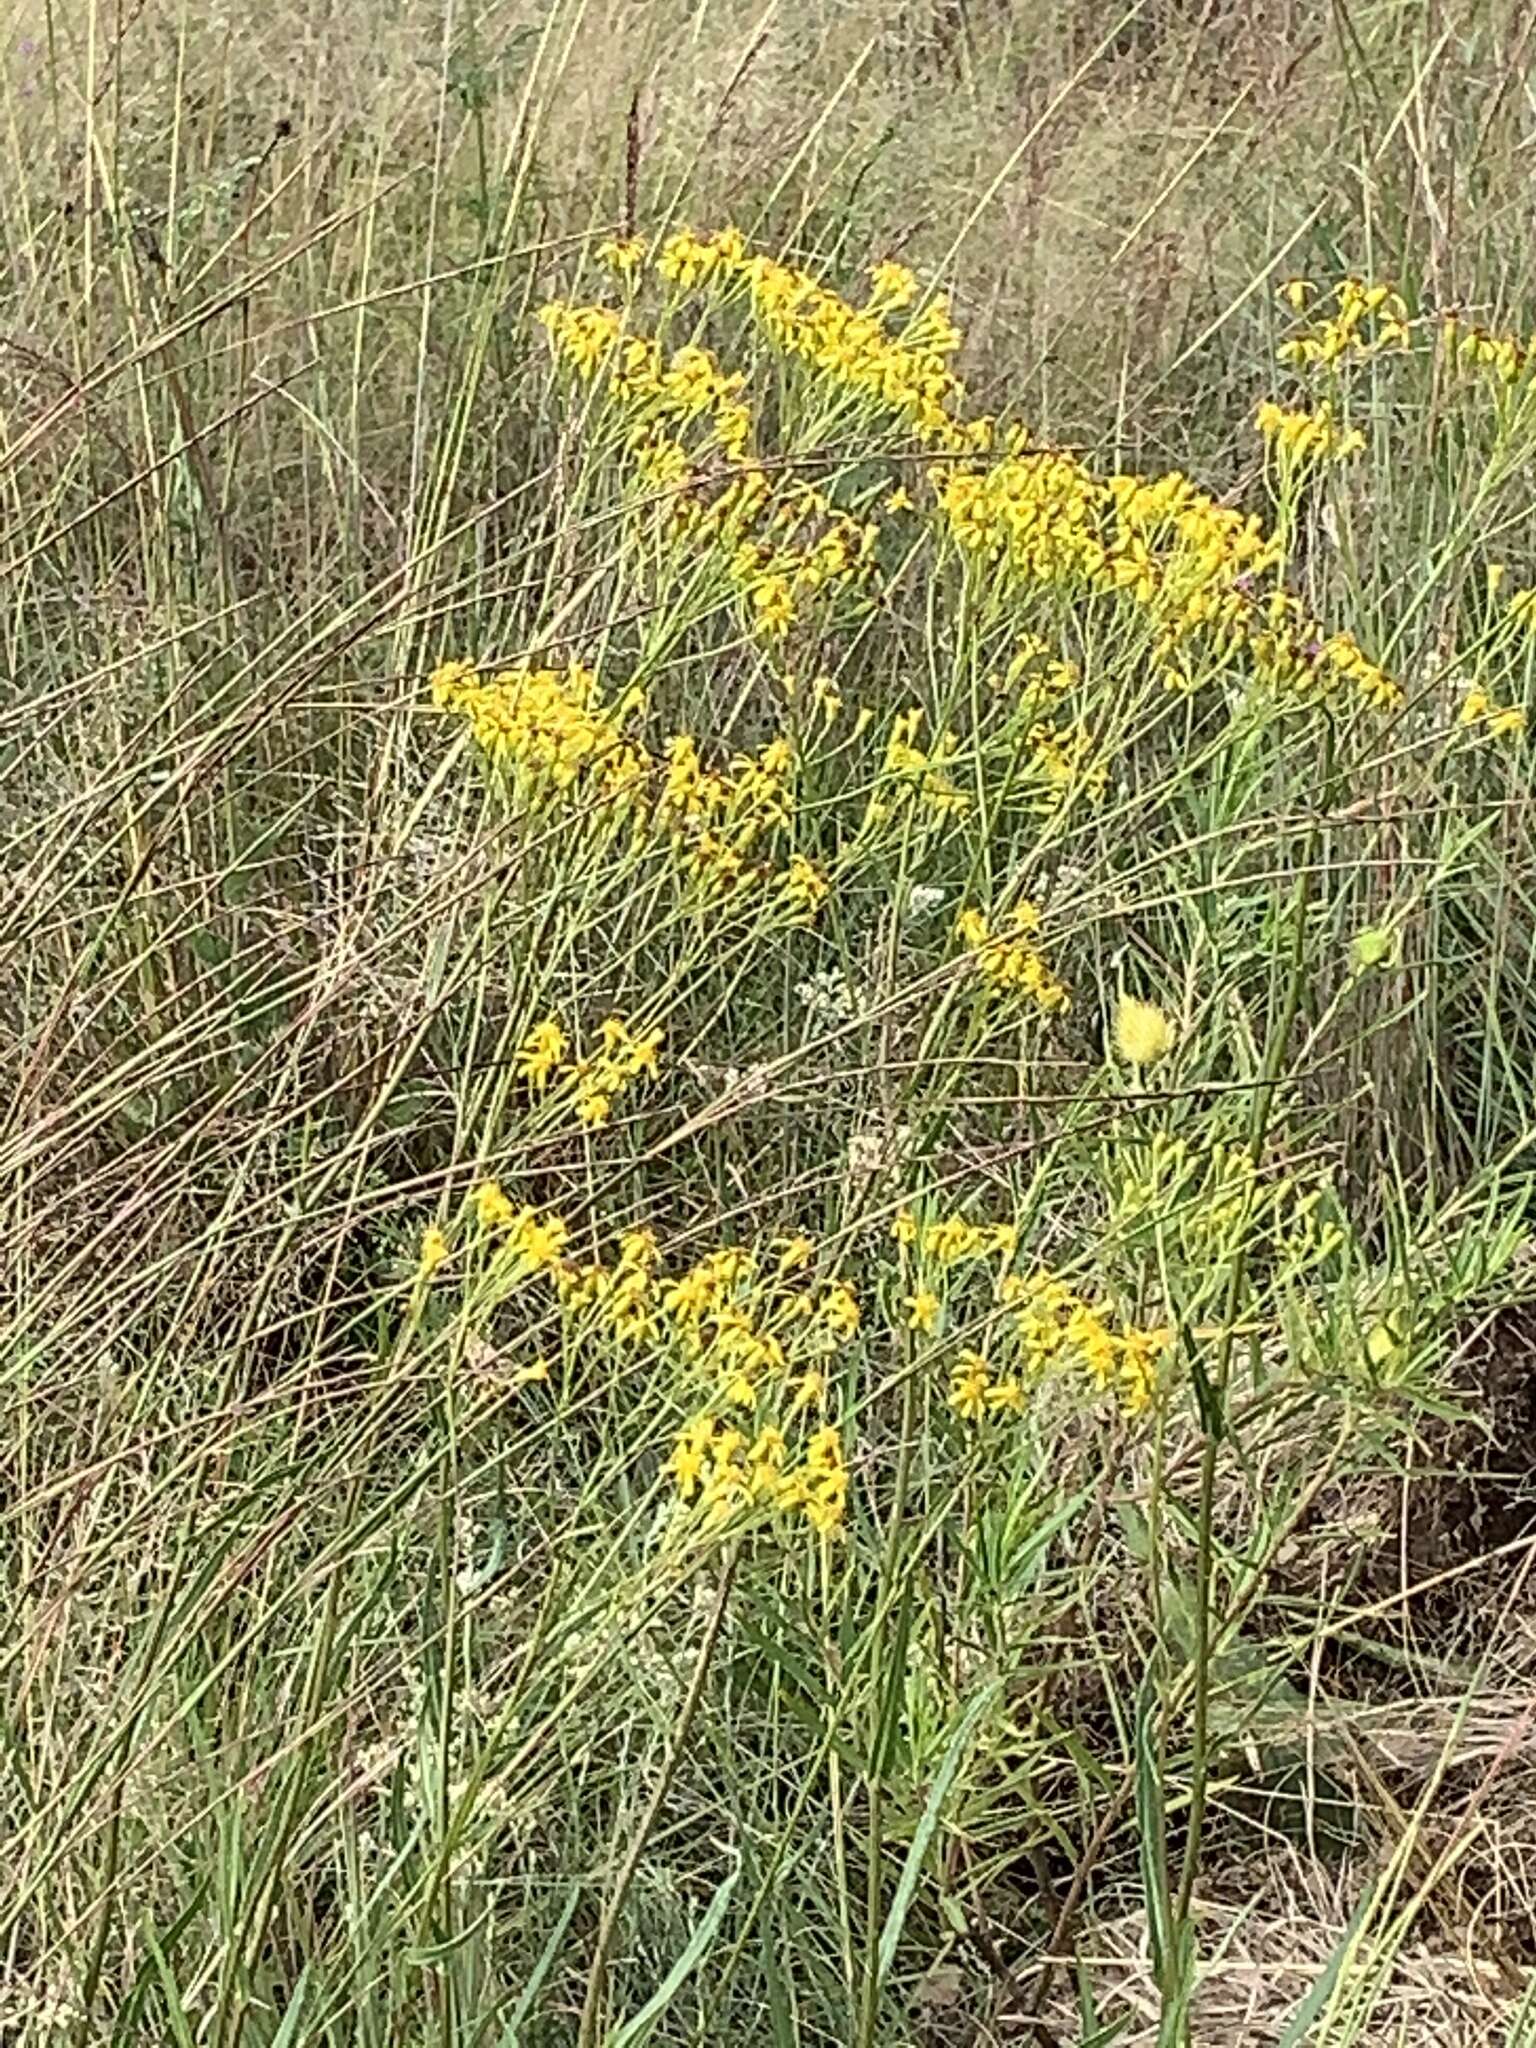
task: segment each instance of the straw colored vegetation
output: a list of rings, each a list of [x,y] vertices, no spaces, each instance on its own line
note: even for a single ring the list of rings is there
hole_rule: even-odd
[[[1536,2039],[1535,876],[1528,721],[1536,694],[1536,241],[1529,221],[1532,19],[1493,0],[1091,4],[355,0],[249,9],[24,0],[7,15],[0,402],[3,1317],[0,2040],[244,2048],[1038,2044],[1528,2044]]]

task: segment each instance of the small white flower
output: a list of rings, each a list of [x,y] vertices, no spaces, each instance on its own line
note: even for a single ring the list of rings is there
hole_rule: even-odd
[[[872,1124],[850,1134],[847,1145],[847,1165],[850,1176],[857,1180],[864,1180],[896,1168],[902,1163],[911,1141],[911,1127],[903,1123],[892,1129]]]
[[[837,969],[826,969],[798,984],[796,992],[808,1015],[816,1022],[831,1024],[854,1021],[861,1013],[862,1007],[859,992],[855,990],[845,973]]]

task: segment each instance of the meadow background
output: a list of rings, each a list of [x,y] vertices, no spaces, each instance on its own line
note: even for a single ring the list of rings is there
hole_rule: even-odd
[[[334,0],[251,8],[36,0],[6,8],[0,765],[4,1247],[0,2040],[242,2048],[790,2043],[1526,2044],[1536,2040],[1536,1635],[1531,1628],[1536,922],[1530,776],[1536,12],[1507,0],[1145,0],[1143,5]]]

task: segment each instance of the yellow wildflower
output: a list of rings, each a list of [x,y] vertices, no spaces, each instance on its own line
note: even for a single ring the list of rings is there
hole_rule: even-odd
[[[892,260],[886,260],[875,265],[870,273],[871,283],[870,304],[893,310],[899,310],[911,304],[917,293],[917,278],[907,266]]]
[[[516,1210],[497,1182],[492,1180],[481,1184],[474,1192],[472,1199],[478,1221],[483,1229],[510,1228],[516,1219]]]
[[[795,913],[806,918],[813,917],[828,895],[830,885],[824,873],[804,855],[799,852],[792,854],[787,868],[781,879],[781,891],[786,902]]]
[[[1264,401],[1257,409],[1256,424],[1266,443],[1298,465],[1327,460],[1342,460],[1364,448],[1364,436],[1358,429],[1343,429],[1335,419],[1330,405],[1326,400],[1313,412],[1285,409],[1271,401]]]
[[[524,1208],[515,1218],[509,1240],[509,1250],[520,1258],[527,1270],[533,1272],[551,1271],[560,1263],[570,1235],[569,1227],[559,1215],[551,1213],[541,1217],[531,1208]]]
[[[970,1421],[980,1421],[987,1412],[989,1393],[993,1384],[993,1376],[985,1358],[973,1349],[961,1352],[959,1365],[952,1375],[949,1402],[956,1413]]]
[[[937,1329],[942,1311],[941,1299],[931,1289],[920,1288],[906,1299],[905,1305],[908,1310],[907,1327],[924,1335],[933,1334]]]
[[[583,1076],[579,1082],[576,1105],[576,1112],[579,1120],[586,1128],[596,1128],[608,1124],[612,1113],[612,1097],[599,1086],[592,1084],[590,1076]]]
[[[419,1251],[418,1270],[421,1278],[429,1279],[451,1254],[447,1237],[440,1227],[433,1223],[424,1230]]]
[[[705,1413],[691,1420],[681,1432],[668,1465],[684,1501],[690,1501],[704,1478],[715,1434],[715,1421]]]
[[[831,679],[825,676],[819,676],[812,685],[812,705],[821,717],[824,728],[828,728],[834,723],[842,708],[843,700]]]
[[[1132,1328],[1125,1331],[1120,1340],[1119,1376],[1123,1402],[1127,1412],[1133,1415],[1140,1413],[1149,1405],[1156,1391],[1158,1360],[1171,1341],[1171,1332],[1162,1329],[1140,1330]]]
[[[620,1238],[619,1261],[621,1266],[648,1272],[658,1261],[659,1249],[655,1232],[647,1226],[624,1233]]]
[[[995,1254],[1005,1262],[1013,1257],[1018,1245],[1019,1233],[1017,1223],[1008,1222],[989,1225],[986,1234],[987,1240],[986,1249]]]
[[[644,263],[647,253],[647,241],[642,235],[610,239],[598,248],[598,258],[626,282],[632,281]]]
[[[819,1409],[824,1402],[826,1391],[826,1379],[823,1373],[813,1368],[802,1374],[796,1384],[791,1403],[791,1413],[799,1413],[811,1407]]]
[[[1164,1057],[1174,1043],[1173,1026],[1166,1014],[1157,1006],[1123,994],[1117,1004],[1114,1020],[1114,1038],[1117,1051],[1127,1063],[1137,1066],[1149,1066]]]
[[[517,1070],[535,1092],[544,1089],[565,1055],[567,1048],[565,1035],[557,1019],[550,1017],[535,1025],[524,1040],[518,1051],[515,1062]]]
[[[767,637],[776,638],[787,633],[795,614],[794,598],[788,579],[780,573],[763,578],[753,589],[751,595],[756,625]]]
[[[995,932],[985,914],[972,906],[961,911],[955,920],[955,934],[966,947],[982,980],[996,991],[1017,993],[1047,1012],[1069,1009],[1071,1003],[1065,986],[1051,972],[1033,937],[1039,925],[1039,913],[1032,903],[1020,901]]]
[[[807,1443],[799,1480],[803,1511],[811,1526],[821,1535],[835,1534],[844,1519],[848,1488],[848,1475],[840,1434],[835,1425],[827,1424],[815,1431]]]
[[[845,1283],[837,1282],[829,1286],[819,1307],[822,1323],[833,1335],[846,1337],[854,1334],[859,1327],[860,1317],[859,1304],[851,1289]]]
[[[988,1234],[986,1230],[970,1223],[961,1215],[953,1215],[929,1226],[923,1234],[923,1250],[940,1264],[947,1266],[980,1254],[988,1248]]]
[[[1523,707],[1498,705],[1487,690],[1479,686],[1472,686],[1465,694],[1458,713],[1458,722],[1464,726],[1481,726],[1491,738],[1515,738],[1524,732],[1528,718]]]
[[[777,1427],[768,1426],[760,1430],[747,1452],[748,1484],[754,1497],[773,1498],[779,1491],[781,1473],[787,1451],[786,1439]]]

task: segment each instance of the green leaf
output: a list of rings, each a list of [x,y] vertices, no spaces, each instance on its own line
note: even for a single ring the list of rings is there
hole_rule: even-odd
[[[738,1869],[721,1884],[682,1952],[655,1993],[638,2012],[609,2035],[605,2048],[637,2048],[644,2042],[683,1984],[711,1947],[740,1874]]]
[[[307,1993],[309,1981],[309,1967],[306,1963],[295,1985],[278,2030],[272,2039],[271,2048],[292,2048],[299,2038],[298,2027]]]
[[[966,1747],[982,1715],[994,1702],[1002,1681],[996,1679],[973,1698],[950,1737],[910,1845],[904,1867],[881,1934],[877,1957],[877,1979],[883,1985],[890,1971],[910,1905],[920,1879],[927,1852]]]
[[[573,1885],[558,1919],[543,1947],[524,1985],[506,2026],[498,2040],[497,2048],[520,2048],[522,2027],[531,2012],[558,1953],[580,1897],[580,1885]]]
[[[1275,2048],[1299,2048],[1335,1987],[1345,1959],[1374,1901],[1375,1889],[1368,1887],[1342,1935],[1317,1978],[1304,1996],[1275,2044]]]

